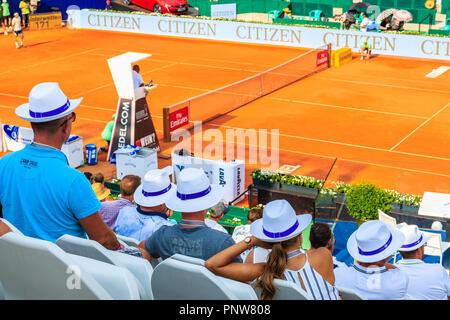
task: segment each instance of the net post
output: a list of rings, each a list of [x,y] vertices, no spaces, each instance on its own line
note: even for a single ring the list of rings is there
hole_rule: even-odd
[[[328,68],[332,67],[331,66],[331,43],[329,43],[327,44],[328,54],[328,60],[327,65],[328,63]]]
[[[164,107],[163,110],[163,124],[164,140],[165,142],[169,142],[171,141],[170,126],[169,113],[170,115],[170,108],[166,107]]]

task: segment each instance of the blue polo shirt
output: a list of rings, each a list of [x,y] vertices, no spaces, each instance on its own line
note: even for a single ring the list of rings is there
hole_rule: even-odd
[[[88,180],[83,173],[70,167],[66,157],[60,150],[38,147],[31,145],[27,145],[24,149],[3,156],[0,160],[0,202],[3,207],[3,217],[9,221],[27,236],[55,242],[61,236],[65,234],[86,238],[86,234],[78,220],[85,218],[96,212],[101,208],[101,204],[97,198]]]

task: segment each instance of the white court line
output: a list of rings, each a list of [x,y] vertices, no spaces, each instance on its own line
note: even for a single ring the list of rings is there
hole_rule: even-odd
[[[375,113],[405,117],[409,117],[422,119],[426,119],[426,117],[424,116],[420,116],[407,114],[397,113],[388,112],[373,110],[364,109],[358,108],[341,106],[337,105],[319,103],[307,101],[294,100],[281,98],[269,97],[269,99],[288,102],[298,103],[303,104],[307,104],[321,106],[333,108],[343,109],[354,110],[358,111]]]
[[[449,103],[435,113],[421,124],[405,137],[390,149],[390,151],[392,151],[399,145],[403,142],[413,134],[426,124],[440,113],[446,109],[450,104],[450,103]]]
[[[405,155],[431,159],[436,160],[450,161],[450,158],[437,157],[433,156],[411,153],[399,151],[385,149],[366,146],[351,144],[339,142],[320,139],[290,135],[284,134],[279,134],[277,135],[291,138],[324,143],[340,145],[344,146],[364,149],[377,151],[384,152],[388,152]],[[209,125],[221,128],[220,127],[232,129],[237,129],[248,130],[245,128],[241,128],[223,125],[219,125],[212,123],[205,123],[205,126]]]
[[[361,164],[387,168],[392,169],[407,171],[424,174],[439,176],[446,177],[450,177],[450,175],[433,172],[414,169],[405,168],[401,167],[385,165],[381,164],[374,163],[362,161],[343,158],[338,157],[338,160]],[[337,157],[331,156],[318,154],[302,152],[300,151],[279,148],[276,150],[292,153],[304,155],[318,156],[319,157],[331,159],[335,159]],[[260,148],[260,145],[247,144],[245,146]],[[237,143],[235,144],[239,145],[243,144]]]
[[[403,86],[392,85],[379,83],[368,82],[360,81],[348,80],[325,77],[317,76],[309,79],[326,80],[351,83],[364,85],[371,86],[392,87],[390,88],[404,89],[422,91],[432,92],[439,93],[450,94],[450,91],[432,89],[422,88]]]
[[[425,80],[409,79],[402,78],[386,77],[383,74],[383,79],[389,80],[400,81],[415,82],[424,84],[424,83],[436,85],[434,84],[445,84],[445,82],[441,81],[443,83],[438,83],[439,81],[430,82],[429,80]],[[376,80],[379,80],[379,77],[371,75],[367,75],[365,74],[364,76],[366,80],[369,78]],[[332,69],[327,69],[327,75],[328,73],[332,74],[341,75],[343,74],[340,72],[330,70]],[[441,79],[436,79],[439,80]]]
[[[375,166],[388,168],[419,173],[425,174],[434,175],[445,177],[450,177],[450,175],[420,170],[404,168],[400,167],[384,165],[380,164],[361,161],[354,160],[343,158],[338,158],[338,160]],[[280,148],[277,150],[293,153],[305,155],[316,156],[324,158],[335,159],[336,157],[325,155],[310,153],[302,152],[294,150],[284,149]],[[110,122],[108,121],[104,121],[86,118],[78,118],[80,119],[90,121],[94,121],[104,123]],[[7,106],[0,105],[0,108],[4,107],[10,109],[15,109],[15,107]],[[248,144],[245,146],[259,147],[259,145]],[[158,132],[163,132],[162,130],[154,129]],[[420,157],[422,155],[415,155]],[[222,126],[225,127],[227,126]]]
[[[219,62],[237,64],[249,65],[265,67],[273,67],[273,65],[265,64],[260,64],[248,62],[241,62],[228,60],[199,57],[189,57],[177,55],[172,55],[164,53],[154,52],[152,50],[152,55],[158,55],[176,58],[192,59]],[[117,49],[101,48],[93,49],[95,50],[112,50],[121,52],[125,53],[127,51]],[[93,55],[106,56],[110,56],[111,58],[111,55],[102,54],[88,53],[89,54]],[[149,58],[150,60],[153,58]]]
[[[80,97],[89,93],[91,93],[112,85],[115,84],[112,82],[89,90],[73,95],[74,98]],[[172,66],[177,64],[175,61],[174,63],[156,68],[152,69],[142,73],[142,75],[148,74],[162,69],[168,68]]]

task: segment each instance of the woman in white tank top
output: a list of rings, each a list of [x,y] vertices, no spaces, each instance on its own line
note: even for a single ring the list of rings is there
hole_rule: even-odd
[[[315,300],[340,300],[337,290],[334,286],[335,279],[333,269],[333,262],[331,252],[325,248],[319,248],[308,254],[299,249],[302,241],[301,232],[311,223],[311,215],[305,214],[297,215],[286,200],[275,200],[266,205],[263,212],[263,218],[252,223],[250,231],[252,235],[217,254],[206,261],[205,266],[215,274],[242,282],[250,282],[256,279],[255,285],[261,290],[261,299],[271,300],[277,291],[273,279],[282,279],[293,282],[311,295]],[[267,257],[267,262],[262,261],[257,263],[232,263],[233,259],[246,250],[255,246],[271,250]]]

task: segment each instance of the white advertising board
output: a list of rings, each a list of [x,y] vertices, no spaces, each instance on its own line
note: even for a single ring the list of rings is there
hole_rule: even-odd
[[[406,57],[423,58],[446,60],[450,60],[450,38],[401,34],[353,31],[321,28],[314,28],[256,23],[251,23],[205,19],[197,19],[174,17],[118,13],[83,10],[77,10],[70,13],[74,28],[116,31],[145,34],[225,41],[309,48],[317,48],[331,42],[333,50],[342,47],[348,47],[357,53],[362,43],[366,38],[372,45],[373,54],[381,54]]]
[[[231,3],[229,4],[225,4],[211,5],[211,17],[214,18],[220,18],[235,19],[237,18],[236,3]]]

